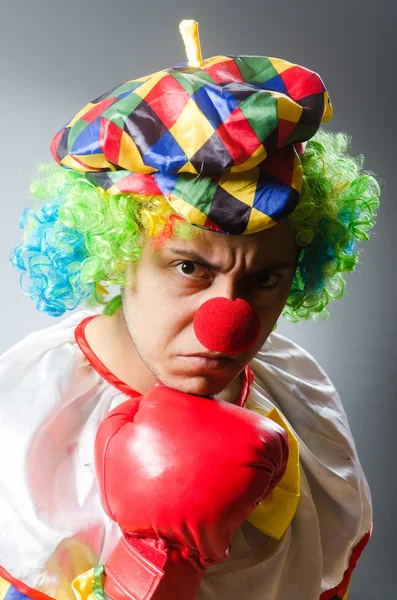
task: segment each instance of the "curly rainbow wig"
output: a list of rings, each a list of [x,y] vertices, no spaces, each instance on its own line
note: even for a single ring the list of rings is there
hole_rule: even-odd
[[[79,306],[103,305],[103,312],[111,316],[121,306],[121,295],[108,299],[110,285],[125,286],[127,265],[140,259],[143,232],[158,246],[172,236],[189,239],[198,233],[198,229],[181,219],[162,196],[110,195],[88,181],[83,173],[53,165],[41,165],[37,176],[31,184],[31,193],[38,202],[34,210],[25,207],[19,224],[23,232],[23,243],[12,251],[10,262],[21,272],[20,282],[22,291],[32,299],[39,310],[55,318]],[[369,240],[369,231],[373,227],[379,203],[380,188],[373,174],[363,170],[363,157],[354,158],[346,153],[351,139],[344,133],[333,134],[320,129],[308,143],[301,159],[303,170],[303,187],[298,205],[289,218],[296,230],[296,239],[301,251],[293,283],[283,314],[286,319],[295,322],[329,316],[326,308],[330,301],[343,297],[345,288],[344,273],[354,270],[359,257],[357,242]]]

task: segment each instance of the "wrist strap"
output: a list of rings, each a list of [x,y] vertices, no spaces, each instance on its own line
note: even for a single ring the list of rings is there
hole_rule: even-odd
[[[205,570],[186,560],[176,548],[168,546],[156,539],[131,536],[127,538],[122,536],[105,567],[106,577],[104,588],[105,594],[113,600],[194,600]]]

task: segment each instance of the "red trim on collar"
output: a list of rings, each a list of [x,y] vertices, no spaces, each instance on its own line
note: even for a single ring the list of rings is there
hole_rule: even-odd
[[[348,588],[352,575],[354,569],[363,551],[372,535],[373,527],[373,522],[371,522],[370,530],[368,531],[354,548],[350,558],[348,567],[345,572],[342,581],[334,588],[330,590],[327,590],[320,595],[320,600],[332,600],[338,598],[343,598]]]
[[[91,365],[99,374],[104,379],[113,386],[128,396],[133,397],[139,397],[141,394],[122,381],[112,373],[96,355],[89,346],[84,333],[85,326],[93,319],[100,315],[92,315],[82,320],[77,326],[75,330],[75,340],[83,353]]]
[[[82,320],[77,326],[75,330],[75,338],[76,342],[88,361],[94,369],[104,379],[113,386],[128,396],[133,397],[141,396],[141,394],[122,381],[112,373],[96,355],[88,344],[84,331],[86,324],[99,315],[92,315]],[[235,404],[244,407],[250,391],[251,384],[254,378],[254,375],[249,365],[245,366],[242,387],[239,398]]]
[[[10,583],[20,592],[25,595],[34,600],[53,600],[53,598],[40,591],[31,588],[22,582],[18,580],[9,574],[4,568],[0,566],[0,576]]]

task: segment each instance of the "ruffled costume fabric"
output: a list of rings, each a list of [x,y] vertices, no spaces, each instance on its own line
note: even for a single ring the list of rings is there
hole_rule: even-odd
[[[105,368],[93,354],[85,340],[82,321],[97,313],[91,309],[77,312],[49,328],[29,335],[0,357],[0,420],[2,427],[0,453],[5,459],[0,473],[0,599],[21,600],[23,596],[42,600],[47,596],[60,600],[92,600],[100,598],[101,566],[106,562],[120,535],[116,524],[109,520],[101,507],[93,467],[94,438],[100,422],[113,408],[135,393]],[[359,460],[343,406],[331,382],[316,361],[300,347],[283,336],[273,333],[250,364],[254,375],[244,407],[265,414],[277,421],[288,431],[291,452],[286,475],[269,497],[234,534],[230,557],[223,563],[207,569],[196,600],[317,600],[346,599],[351,573],[371,534],[372,512],[370,491]]]

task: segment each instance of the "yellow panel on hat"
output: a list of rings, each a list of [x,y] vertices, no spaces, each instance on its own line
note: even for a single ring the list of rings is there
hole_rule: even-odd
[[[331,104],[329,100],[329,94],[326,90],[324,93],[324,113],[322,119],[323,123],[327,122],[332,118],[333,114],[333,109]]]
[[[271,218],[271,217],[266,215],[262,212],[253,207],[252,207],[249,220],[244,234],[249,234],[264,230],[272,227],[278,223]]]
[[[76,161],[80,160],[88,167],[84,170],[90,171],[91,170],[96,170],[105,168],[113,171],[117,169],[113,166],[107,161],[102,153],[97,154],[90,154],[81,156],[77,155],[75,157]]]
[[[196,225],[203,226],[207,218],[207,216],[195,207],[192,205],[186,202],[181,198],[175,195],[171,195],[170,199],[166,198],[172,207],[179,215],[184,217],[189,223]]]
[[[294,123],[298,123],[303,111],[303,107],[294,102],[293,100],[284,94],[277,92],[271,92],[271,95],[277,98],[278,102],[278,119],[287,120]]]
[[[107,189],[106,190],[106,194],[113,195],[118,195],[122,193],[119,188],[117,184],[117,182]]]
[[[214,129],[192,98],[189,100],[177,120],[171,128],[170,131],[189,159],[198,151],[211,136],[214,132]]]
[[[234,59],[229,57],[223,56],[216,56],[204,60],[202,63],[201,68],[208,67],[224,62],[228,62],[233,60]]]
[[[291,183],[291,187],[299,192],[301,191],[302,185],[303,171],[300,159],[297,154],[296,154],[294,158],[294,166],[293,177]]]
[[[118,159],[118,163],[123,169],[144,174],[149,174],[158,171],[157,169],[145,165],[143,161],[140,153],[135,143],[127,133],[123,131],[120,141],[120,150]]]
[[[287,70],[291,67],[295,66],[295,65],[287,61],[277,58],[268,57],[271,62],[273,66],[277,71],[280,74]]]
[[[191,173],[195,175],[197,175],[199,174],[194,165],[189,161],[185,163],[178,172],[179,173],[184,173],[186,172]]]
[[[151,75],[147,75],[142,77],[130,80],[127,82],[125,83],[129,83],[139,81],[145,82],[146,81],[151,77]]]
[[[219,180],[219,185],[231,195],[239,200],[248,206],[253,206],[258,177],[261,170],[257,167],[254,168],[243,173],[235,173],[227,172],[222,174]]]
[[[85,114],[91,110],[94,106],[98,105],[93,103],[88,103],[85,107],[80,110],[67,125],[68,127],[72,127],[75,123],[78,120]]]
[[[159,71],[154,74],[148,79],[140,86],[134,90],[134,94],[138,94],[143,100],[153,88],[159,81],[165,77],[169,76],[169,73],[164,71]]]
[[[261,144],[244,163],[231,167],[230,172],[235,173],[243,171],[246,171],[255,167],[264,160],[267,156],[266,148]]]
[[[85,172],[92,170],[96,170],[104,168],[114,171],[115,169],[113,165],[110,165],[104,157],[104,155],[96,155],[101,158],[101,163],[99,167],[98,164],[95,168],[91,168],[87,166],[82,165],[78,160],[73,158],[73,156],[69,155],[65,156],[61,161],[61,165],[65,166],[72,169],[80,171]],[[83,163],[86,160],[81,159]]]

